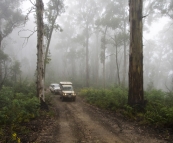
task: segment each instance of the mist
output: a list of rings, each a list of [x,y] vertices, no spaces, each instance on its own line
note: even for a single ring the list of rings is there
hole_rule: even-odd
[[[45,76],[45,85],[47,86],[51,83],[58,83],[61,81],[70,81],[79,87],[86,87],[86,36],[88,36],[88,67],[89,87],[95,87],[100,88],[120,85],[124,84],[125,87],[128,87],[128,80],[129,36],[128,5],[128,1],[114,3],[115,8],[113,8],[110,1],[97,0],[93,2],[92,0],[84,1],[77,1],[64,0],[65,11],[60,14],[56,19],[56,23],[60,26],[62,30],[54,29],[53,32],[48,53],[48,59]],[[143,44],[144,58],[143,56],[144,64],[144,89],[155,88],[165,90],[165,91],[172,90],[172,79],[173,73],[172,60],[172,48],[173,44],[172,40],[173,30],[171,19],[165,15],[160,15],[157,11],[155,15],[149,15],[144,18],[143,27]],[[29,14],[29,19],[25,25],[17,27],[2,41],[4,52],[10,57],[11,61],[19,61],[21,73],[17,79],[33,81],[35,80],[36,65],[36,59],[37,41],[36,32],[32,33],[36,28],[34,12]],[[21,8],[25,15],[32,6],[32,3],[24,1]],[[104,52],[103,45],[103,38],[106,24],[108,27],[105,36],[106,43]],[[48,1],[43,1],[46,10]],[[112,10],[114,10],[115,15],[111,15]],[[126,63],[124,66],[124,57],[126,57]],[[123,41],[124,36],[126,40],[123,44]],[[114,25],[113,27],[110,23],[110,20]],[[43,22],[47,23],[46,18]],[[125,27],[123,27],[123,22],[125,23]],[[103,57],[103,51],[105,55]],[[118,4],[122,7],[117,6]],[[46,38],[45,41],[45,46],[46,44]]]

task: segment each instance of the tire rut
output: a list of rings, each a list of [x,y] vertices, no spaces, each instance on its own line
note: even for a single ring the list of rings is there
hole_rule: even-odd
[[[67,102],[69,101],[62,102],[59,98],[59,96],[53,96],[53,105],[56,115],[54,120],[46,127],[45,131],[41,132],[39,140],[36,140],[40,143],[77,143],[144,143],[148,142],[157,143],[166,143],[166,141],[151,137],[149,133],[143,131],[138,127],[133,124],[124,121],[112,114],[108,112],[104,112],[103,110],[97,108],[86,103],[79,97],[76,102]],[[40,142],[42,138],[44,141]]]
[[[87,114],[89,113],[84,112],[82,105],[79,104],[81,103],[76,103],[72,104],[68,104],[67,106],[69,110],[70,111],[76,125],[75,128],[77,127],[78,128],[78,132],[75,133],[79,134],[79,130],[81,135],[82,135],[81,142],[96,143],[120,143],[124,142],[124,141],[116,136],[116,135],[109,131],[104,129],[105,128],[101,125],[100,124],[98,120],[94,120]]]

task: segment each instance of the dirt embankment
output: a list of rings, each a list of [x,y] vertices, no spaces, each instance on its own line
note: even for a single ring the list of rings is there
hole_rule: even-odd
[[[115,114],[110,113],[101,110],[86,103],[81,99],[77,98],[76,102],[71,102],[67,101],[63,102],[60,100],[58,95],[53,96],[53,101],[52,105],[55,114],[55,118],[49,120],[46,125],[44,125],[42,129],[39,133],[37,138],[35,142],[40,143],[167,143],[168,141],[162,139],[155,133],[147,129],[142,128],[134,123],[128,122],[120,118]]]

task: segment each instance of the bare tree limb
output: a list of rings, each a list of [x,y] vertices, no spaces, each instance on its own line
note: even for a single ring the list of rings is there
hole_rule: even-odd
[[[36,6],[36,2],[35,4],[31,1],[33,0],[29,0],[33,6]]]
[[[36,33],[37,31],[34,27],[34,30],[33,31],[28,29],[23,29],[18,32],[19,37],[20,35],[20,33],[26,31],[28,31],[32,33],[30,34],[29,35],[25,37],[20,37],[23,38],[24,38],[24,41],[22,45],[23,48],[25,44],[26,45],[28,42],[29,38],[33,35],[34,35],[35,31]]]
[[[32,7],[28,10],[28,11],[25,17],[24,25],[25,25],[28,19],[30,13],[34,12],[36,11],[32,11],[36,8]]]

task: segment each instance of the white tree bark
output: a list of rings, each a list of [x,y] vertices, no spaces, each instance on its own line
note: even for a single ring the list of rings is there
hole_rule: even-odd
[[[37,96],[38,96],[40,100],[45,102],[44,91],[44,61],[43,52],[44,54],[43,49],[43,33],[44,29],[43,20],[43,14],[44,6],[42,0],[36,0],[36,8],[37,24]]]

